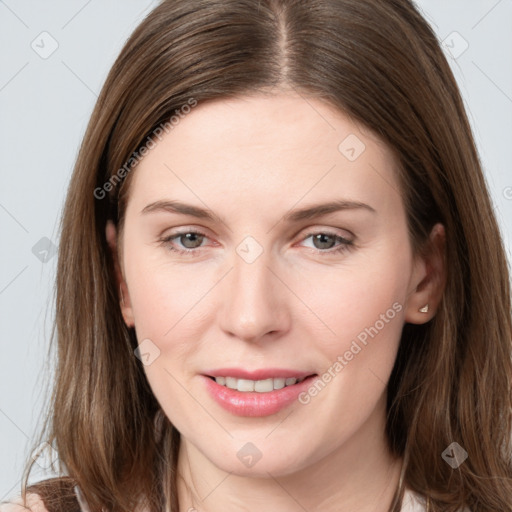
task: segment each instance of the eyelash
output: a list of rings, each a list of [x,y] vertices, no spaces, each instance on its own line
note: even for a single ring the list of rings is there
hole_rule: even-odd
[[[303,240],[305,240],[312,236],[320,234],[326,235],[332,237],[336,240],[342,242],[338,247],[324,250],[312,248],[316,253],[338,254],[351,249],[354,245],[353,241],[347,239],[329,231],[317,231],[308,233]],[[192,257],[197,256],[197,253],[201,247],[194,249],[178,249],[171,245],[171,241],[180,237],[186,234],[192,234],[202,236],[208,238],[205,234],[192,229],[188,229],[160,239],[159,241],[169,249],[169,250],[183,255]]]

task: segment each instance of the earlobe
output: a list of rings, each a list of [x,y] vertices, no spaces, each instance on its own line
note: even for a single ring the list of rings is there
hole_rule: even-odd
[[[129,296],[127,285],[124,279],[119,258],[119,253],[117,245],[117,231],[115,225],[111,220],[107,220],[105,233],[107,242],[111,252],[114,265],[115,278],[119,291],[119,301],[120,307],[125,323],[128,327],[134,327],[134,322],[133,313]]]
[[[432,228],[426,249],[423,255],[418,255],[411,277],[410,288],[412,291],[407,301],[405,317],[406,322],[414,324],[423,324],[432,319],[435,315],[443,294],[446,282],[445,231],[443,224],[438,223]]]

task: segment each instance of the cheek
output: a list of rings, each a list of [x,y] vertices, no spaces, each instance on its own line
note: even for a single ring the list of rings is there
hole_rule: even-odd
[[[202,305],[201,298],[205,296],[211,286],[195,272],[184,271],[183,267],[157,264],[143,254],[133,252],[131,257],[125,260],[126,274],[138,341],[151,340],[152,361],[143,367],[150,386],[156,398],[176,428],[182,432],[187,433],[191,430],[190,418],[202,417],[202,411],[195,401],[191,399],[190,381],[198,367],[196,361],[198,346],[201,342],[201,325],[197,316]]]
[[[315,275],[315,287],[308,286],[307,304],[317,313],[325,326],[320,336],[312,330],[309,334],[311,347],[320,352],[324,363],[319,373],[321,382],[309,388],[299,399],[306,409],[311,406],[315,412],[317,423],[327,425],[326,437],[341,439],[352,429],[362,425],[383,395],[394,365],[404,322],[404,303],[407,287],[407,261],[394,261],[383,257],[379,260],[336,273],[329,269],[325,276]],[[332,422],[333,410],[341,417],[350,410],[350,422]]]
[[[294,279],[294,289],[299,297],[303,297],[308,307],[318,319],[315,324],[322,329],[316,333],[316,343],[332,362],[351,347],[355,340],[363,347],[369,346],[369,340],[377,340],[372,351],[380,357],[389,353],[391,357],[398,344],[402,328],[407,291],[410,262],[407,257],[393,254],[393,250],[383,250],[368,255],[356,257],[345,265],[324,267],[308,274],[306,270],[301,269],[301,279]],[[361,352],[357,359],[364,359]]]
[[[141,260],[139,265],[134,265],[134,269],[143,269],[127,275],[130,299],[134,316],[136,329],[139,340],[143,338],[154,339],[162,350],[178,344],[175,349],[179,349],[179,340],[183,340],[183,345],[189,345],[187,330],[192,334],[196,325],[194,318],[194,309],[203,296],[207,293],[209,287],[206,279],[202,279],[200,274],[164,266],[154,266]]]
[[[347,263],[321,264],[305,259],[298,264],[288,267],[282,266],[279,272],[299,300],[285,290],[279,295],[283,306],[298,325],[307,329],[314,342],[330,354],[349,348],[351,340],[358,339],[363,343],[377,328],[379,339],[385,333],[391,335],[401,333],[401,312],[406,295],[408,269],[411,264],[406,257],[394,254],[394,249],[381,248],[370,253],[347,258]],[[196,335],[202,319],[215,320],[211,315],[216,308],[212,301],[222,302],[222,290],[212,290],[224,274],[218,265],[209,265],[204,262],[175,264],[160,256],[155,259],[153,251],[139,247],[139,251],[135,246],[125,259],[126,278],[137,331],[139,338],[157,339],[168,348],[167,339],[179,344],[179,340],[187,340],[186,345],[190,347],[192,337]],[[232,293],[228,282],[224,293]]]
[[[325,377],[326,391],[312,392],[308,399],[317,416],[317,423],[327,425],[326,435],[340,440],[353,428],[362,423],[381,397],[393,366],[403,324],[403,303],[406,295],[409,261],[406,256],[399,256],[390,245],[335,265],[323,264],[305,259],[295,260],[296,265],[280,267],[277,273],[289,287],[274,291],[292,320],[287,338],[290,346],[294,337],[319,365],[319,375]],[[227,294],[234,293],[229,280],[219,283],[226,269],[217,264],[172,263],[161,258],[153,260],[150,251],[135,248],[125,260],[126,274],[139,342],[147,338],[154,340],[162,354],[153,364],[145,367],[146,375],[155,395],[173,424],[182,432],[192,436],[197,428],[190,418],[204,418],[204,411],[189,395],[200,392],[193,379],[195,373],[212,355],[212,348],[204,345],[208,329],[218,330],[216,314]],[[351,412],[351,422],[345,424],[332,421],[333,410]],[[307,416],[310,405],[300,411]]]

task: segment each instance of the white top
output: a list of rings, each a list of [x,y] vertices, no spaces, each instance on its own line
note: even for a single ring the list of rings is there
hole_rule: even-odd
[[[425,499],[420,495],[409,489],[405,489],[401,512],[426,512],[426,506]],[[0,512],[20,512],[27,509],[16,506],[22,504],[21,497],[16,500],[10,501],[11,505],[0,505]],[[34,511],[41,512],[47,512],[47,511],[39,497],[34,495],[29,496],[28,505],[31,506]],[[82,496],[77,485],[74,490],[82,512],[90,512],[90,510]],[[465,507],[461,512],[471,512],[469,508]]]
[[[403,499],[401,512],[426,512],[426,500],[422,496],[415,492],[410,489],[406,488]],[[467,506],[459,512],[472,512]]]
[[[87,504],[83,498],[79,488],[78,485],[75,485],[74,489],[77,499],[78,502],[80,506],[81,512],[90,512],[90,510]]]
[[[403,499],[402,504],[401,512],[426,512],[426,500],[422,496],[415,492],[410,489],[406,488]],[[82,512],[90,512],[90,510],[83,499],[77,486],[75,486],[75,492]],[[471,512],[469,508],[465,507],[461,512]]]
[[[426,505],[425,500],[422,496],[415,492],[407,488],[404,493],[401,512],[426,512]]]

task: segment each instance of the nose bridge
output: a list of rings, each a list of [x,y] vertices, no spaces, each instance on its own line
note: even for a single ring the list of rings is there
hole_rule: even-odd
[[[273,263],[270,251],[264,249],[255,238],[248,236],[236,248],[236,252],[233,256],[233,269],[226,283],[225,300],[223,307],[221,326],[224,330],[241,339],[256,340],[270,332],[286,329],[286,313],[282,286],[271,269]]]

